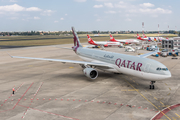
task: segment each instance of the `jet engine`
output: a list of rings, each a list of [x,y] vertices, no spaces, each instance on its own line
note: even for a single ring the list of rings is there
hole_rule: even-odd
[[[105,44],[104,47],[108,47],[108,44]]]
[[[91,79],[96,79],[98,77],[98,73],[95,69],[91,68],[85,68],[83,71],[86,77],[90,78]]]
[[[125,42],[125,44],[128,44],[128,42]]]

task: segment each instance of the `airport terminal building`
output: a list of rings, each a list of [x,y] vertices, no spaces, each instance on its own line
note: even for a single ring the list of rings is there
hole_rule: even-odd
[[[162,40],[162,48],[167,49],[180,49],[180,37],[174,37],[174,38],[167,40]]]
[[[174,40],[174,49],[177,48],[175,49],[180,49],[180,37],[175,37],[173,38]]]

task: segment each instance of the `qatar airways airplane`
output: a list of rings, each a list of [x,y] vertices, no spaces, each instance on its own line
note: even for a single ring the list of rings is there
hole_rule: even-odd
[[[137,43],[139,43],[139,41],[134,39],[114,39],[114,38],[110,33],[110,41],[114,42],[118,42],[126,44]]]
[[[88,39],[88,43],[94,45],[101,46],[102,48],[102,46],[106,47],[111,46],[119,46],[122,44],[118,42],[105,41],[97,42],[92,40],[90,36],[88,35],[87,34]]]
[[[138,77],[145,81],[146,80],[151,81],[150,89],[154,89],[154,85],[155,81],[166,79],[171,77],[171,74],[167,67],[161,63],[152,59],[145,58],[148,56],[154,53],[158,52],[159,51],[154,51],[149,53],[137,56],[128,55],[100,50],[90,49],[86,47],[82,47],[82,46],[79,40],[78,36],[73,27],[72,28],[72,29],[74,37],[74,45],[72,49],[77,55],[85,61],[79,61],[71,60],[59,59],[39,58],[30,57],[10,56],[13,58],[17,58],[32,59],[36,60],[53,61],[65,63],[69,63],[78,64],[83,68],[83,72],[85,76],[89,78],[94,80],[98,77],[98,73],[97,69],[109,72],[117,73],[121,73]]]

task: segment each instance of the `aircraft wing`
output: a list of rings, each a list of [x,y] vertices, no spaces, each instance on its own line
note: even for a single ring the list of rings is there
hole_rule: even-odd
[[[53,61],[65,63],[70,63],[84,65],[89,65],[93,66],[102,67],[109,69],[113,69],[111,66],[104,63],[93,62],[79,61],[71,60],[59,59],[55,59],[41,58],[27,57],[13,56],[10,55],[12,59],[13,58],[20,58],[27,59],[40,60],[49,61]]]
[[[149,56],[158,52],[159,52],[159,48],[158,50],[151,52],[141,55],[137,56],[140,57],[145,58]]]

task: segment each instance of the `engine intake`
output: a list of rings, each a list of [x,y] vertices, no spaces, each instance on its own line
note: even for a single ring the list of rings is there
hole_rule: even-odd
[[[98,77],[98,73],[95,69],[91,68],[85,68],[83,71],[86,77],[90,78],[91,79],[96,79]]]

